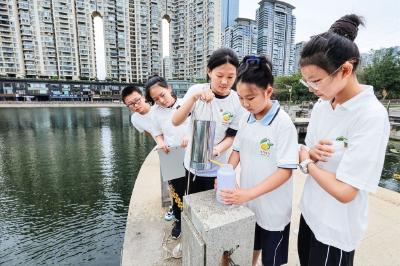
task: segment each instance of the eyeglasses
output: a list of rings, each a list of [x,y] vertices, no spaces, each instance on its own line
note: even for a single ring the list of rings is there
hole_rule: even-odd
[[[126,104],[126,106],[130,108],[131,107],[133,107],[141,102],[142,98],[143,97],[138,97],[140,98],[133,99],[133,101],[129,103]]]
[[[299,80],[300,83],[306,87],[313,89],[314,91],[318,91],[319,90],[318,86],[319,86],[326,80],[330,77],[333,77],[343,66],[346,62],[349,62],[353,64],[359,60],[356,58],[354,58],[347,61],[341,65],[334,71],[330,74],[324,78],[316,82],[306,81],[302,79]]]
[[[316,91],[320,90],[319,89],[318,86],[320,86],[324,81],[333,76],[341,69],[343,65],[342,65],[333,72],[324,78],[316,82],[308,81],[306,81],[302,79],[299,80],[300,83],[306,87],[310,88]]]

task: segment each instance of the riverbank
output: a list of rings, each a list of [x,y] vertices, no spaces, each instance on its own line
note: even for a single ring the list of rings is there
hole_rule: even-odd
[[[142,166],[136,181],[132,194],[129,210],[122,254],[122,266],[151,265],[181,265],[181,260],[170,258],[168,251],[176,243],[167,238],[171,228],[171,223],[163,220],[165,209],[161,207],[159,161],[156,153],[152,151],[148,156]],[[400,265],[400,258],[398,254],[398,239],[400,239],[400,193],[379,187],[377,193],[369,195],[369,227],[359,248],[355,254],[354,265],[376,265],[385,266]],[[294,176],[295,186],[293,200],[293,210],[291,227],[288,265],[299,265],[296,245],[300,212],[298,206],[306,176],[296,169]]]
[[[41,107],[39,108],[48,107],[120,107],[118,108],[126,106],[122,103],[118,102],[63,102],[59,102],[55,101],[57,102],[0,102],[0,108],[22,108]]]

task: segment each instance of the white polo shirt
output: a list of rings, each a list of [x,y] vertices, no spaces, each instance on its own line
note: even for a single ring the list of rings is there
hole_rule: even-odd
[[[319,100],[314,106],[307,132],[306,145],[311,148],[324,138],[334,141],[335,154],[325,163],[317,162],[318,167],[336,174],[337,179],[359,189],[355,198],[350,202],[345,204],[340,202],[321,188],[313,178],[308,175],[304,187],[300,207],[303,217],[319,241],[327,245],[331,245],[348,252],[353,250],[358,246],[367,227],[368,217],[368,192],[375,192],[381,176],[390,129],[387,111],[377,99],[371,86],[362,85],[363,91],[349,100],[333,109],[329,101]]]
[[[156,104],[151,114],[151,118],[153,123],[153,136],[155,137],[161,135],[164,137],[164,141],[168,146],[173,147],[180,146],[182,141],[183,137],[187,136],[188,132],[188,122],[185,121],[184,123],[177,127],[172,124],[172,117],[175,112],[182,104],[182,99],[177,99],[172,107],[166,108],[160,106]]]
[[[256,120],[253,114],[247,113],[241,121],[239,130],[237,134],[233,145],[233,149],[239,152],[241,169],[240,178],[240,187],[244,189],[252,188],[267,179],[280,168],[296,169],[298,162],[298,145],[296,128],[287,113],[279,107],[279,103],[273,100],[273,106],[261,120]],[[247,206],[255,213],[257,224],[266,230],[273,231],[282,231],[291,219],[293,182],[291,178],[274,190],[246,203]]]
[[[191,119],[211,120],[216,122],[216,128],[215,133],[214,146],[220,143],[226,136],[226,132],[228,128],[238,130],[239,121],[244,112],[244,110],[240,103],[239,98],[236,91],[231,90],[229,95],[223,98],[218,98],[217,96],[209,103],[205,103],[201,101],[197,101],[191,112]],[[193,94],[206,89],[210,89],[210,84],[196,84],[189,88],[183,99],[185,101]],[[197,175],[202,176],[215,177],[218,167],[213,165],[210,170],[196,171],[194,169],[190,169],[191,172]],[[192,135],[192,123],[190,122],[190,132],[191,132],[189,140],[188,149],[186,149],[184,164],[186,169],[189,170],[190,164],[190,159]],[[227,161],[227,152],[223,152],[215,159],[225,164]]]
[[[152,127],[151,112],[153,108],[153,106],[148,110],[150,111],[143,115],[139,113],[133,113],[131,116],[131,122],[134,127],[141,133],[142,133],[145,131],[151,134],[152,134]]]

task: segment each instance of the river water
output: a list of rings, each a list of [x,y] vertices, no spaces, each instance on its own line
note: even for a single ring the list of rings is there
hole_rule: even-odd
[[[135,179],[142,163],[155,143],[149,138],[137,133],[130,124],[128,111],[123,108],[1,108],[0,113],[0,264],[9,265],[119,265],[129,203]],[[384,170],[380,185],[399,192],[400,182],[393,178],[393,173],[400,173],[400,142],[391,141],[388,148]]]

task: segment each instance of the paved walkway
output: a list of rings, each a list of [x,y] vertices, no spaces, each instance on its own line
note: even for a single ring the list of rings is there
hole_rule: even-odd
[[[172,224],[163,220],[163,215],[165,211],[161,206],[159,167],[158,157],[155,152],[151,152],[142,166],[134,187],[129,209],[122,258],[122,266],[132,265],[136,266],[159,265],[181,265],[181,261],[170,257],[170,251],[177,242],[168,238]],[[364,266],[400,266],[400,194],[380,187],[376,194],[371,194],[369,198],[370,207],[369,228],[355,256],[355,265]],[[296,242],[299,217],[298,205],[305,177],[301,172],[295,170],[295,189],[289,251],[289,260],[288,265],[299,265],[297,254]]]

